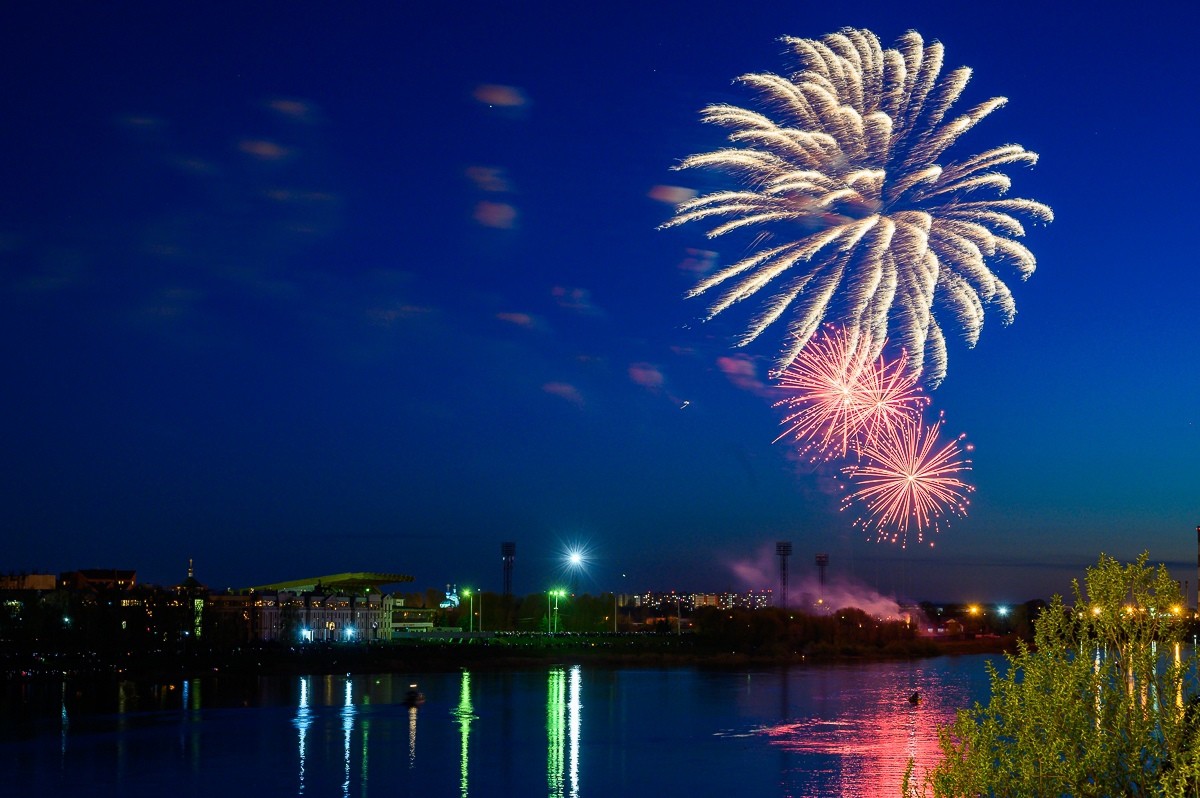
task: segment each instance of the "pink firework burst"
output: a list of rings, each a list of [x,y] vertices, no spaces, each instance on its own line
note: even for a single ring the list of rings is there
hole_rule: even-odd
[[[929,398],[923,394],[918,383],[918,375],[907,370],[907,353],[903,351],[895,361],[887,361],[882,355],[859,373],[858,386],[858,396],[861,407],[859,429],[866,443],[875,440],[882,431],[892,429],[919,417],[922,411],[929,403]]]
[[[898,542],[905,547],[910,533],[915,534],[918,543],[923,542],[927,533],[938,532],[951,515],[965,516],[973,488],[960,477],[971,468],[970,460],[965,457],[964,434],[943,445],[938,440],[943,422],[941,418],[931,425],[925,425],[919,415],[878,427],[878,433],[862,444],[863,464],[843,468],[855,488],[844,500],[843,509],[852,505],[862,506],[866,512],[855,523],[873,532],[878,541]]]
[[[778,374],[778,387],[793,394],[775,404],[788,409],[782,423],[787,428],[774,441],[789,437],[796,441],[801,452],[813,454],[814,460],[846,455],[877,436],[879,430],[917,415],[928,400],[921,392],[914,373],[906,373],[904,353],[897,360],[889,361],[882,356],[872,358],[872,342],[865,336],[853,338],[840,329],[829,326],[821,336],[810,342],[790,365]]]

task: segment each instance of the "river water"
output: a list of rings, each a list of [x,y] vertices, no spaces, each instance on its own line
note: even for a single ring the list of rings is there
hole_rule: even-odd
[[[568,798],[630,796],[787,796],[897,796],[909,757],[924,766],[937,760],[937,730],[957,709],[988,698],[985,660],[1003,657],[973,655],[909,661],[745,671],[606,669],[567,665],[535,671],[195,679],[157,684],[119,683],[100,694],[74,686],[9,686],[0,745],[0,795],[173,796],[496,796]],[[426,698],[418,708],[404,705],[405,694],[415,681]]]

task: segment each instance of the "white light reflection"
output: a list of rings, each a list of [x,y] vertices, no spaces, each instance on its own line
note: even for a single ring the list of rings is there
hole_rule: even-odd
[[[1180,709],[1184,708],[1183,689],[1183,679],[1176,676],[1176,707]],[[1180,671],[1182,656],[1181,647],[1181,643],[1177,641],[1174,646],[1174,663],[1177,675]]]
[[[569,792],[571,798],[579,798],[579,760],[581,717],[581,669],[579,665],[571,667],[570,676],[570,697],[568,706]]]
[[[413,769],[415,764],[417,729],[417,706],[408,706],[409,718],[409,770]]]
[[[69,725],[69,720],[66,702],[66,683],[65,681],[60,684],[61,716],[61,753],[65,764],[65,759],[67,748]]]
[[[350,780],[350,745],[355,716],[355,708],[353,703],[352,682],[348,677],[345,683],[343,710],[341,714],[343,723],[344,747],[343,757],[344,763],[344,779],[342,787],[343,798],[349,798]]]
[[[300,693],[298,710],[294,723],[298,731],[299,771],[298,777],[299,781],[298,794],[303,795],[305,791],[305,783],[306,741],[307,731],[312,722],[312,713],[310,707],[310,677],[300,677]]]

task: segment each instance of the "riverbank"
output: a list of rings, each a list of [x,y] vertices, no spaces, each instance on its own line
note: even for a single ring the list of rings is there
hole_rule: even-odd
[[[372,644],[312,644],[301,646],[268,645],[221,650],[117,652],[47,652],[0,650],[0,670],[9,678],[59,678],[65,675],[109,675],[121,678],[169,680],[221,673],[246,675],[441,672],[468,668],[476,670],[533,668],[554,664],[585,664],[602,667],[684,667],[723,668],[799,666],[809,663],[848,662],[924,658],[949,655],[992,653],[999,655],[1016,649],[1014,636],[964,639],[920,638],[893,641],[881,646],[828,643],[813,643],[793,652],[765,647],[755,651],[725,650],[698,635],[633,634],[629,635],[562,635],[539,635],[427,637]]]

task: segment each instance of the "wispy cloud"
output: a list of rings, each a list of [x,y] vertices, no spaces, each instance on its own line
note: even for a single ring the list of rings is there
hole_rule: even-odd
[[[733,384],[742,389],[761,395],[766,395],[767,387],[758,377],[756,363],[750,358],[741,354],[730,356],[722,356],[717,359],[717,366]]]
[[[665,377],[658,367],[648,363],[634,363],[629,366],[628,373],[631,380],[637,385],[653,391],[661,390],[665,383]]]
[[[551,295],[559,307],[584,315],[595,316],[603,315],[602,311],[593,303],[590,293],[587,289],[578,287],[554,286],[551,290]]]
[[[542,385],[542,390],[551,395],[557,396],[581,407],[583,406],[584,402],[582,395],[576,387],[568,383],[560,382],[549,382]]]
[[[532,314],[521,312],[499,312],[494,315],[496,319],[515,326],[531,330],[539,330],[545,328],[541,320]]]

